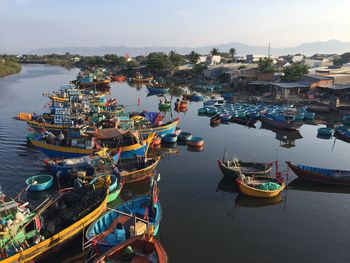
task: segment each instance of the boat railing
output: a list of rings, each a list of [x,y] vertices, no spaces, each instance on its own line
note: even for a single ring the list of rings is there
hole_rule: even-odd
[[[139,221],[140,221],[146,224],[147,226],[146,230],[146,234],[150,234],[149,227],[150,229],[149,221],[139,217],[131,213],[127,213],[119,210],[108,207],[106,209],[117,213],[134,219],[133,222],[134,229],[136,229],[136,222]],[[85,242],[85,238],[84,233],[85,233],[85,229],[83,229],[83,238],[82,247],[83,251],[84,251],[92,246],[96,243],[96,239],[101,237],[100,234],[97,235],[90,239]],[[82,227],[85,228],[85,227],[86,226]],[[147,218],[148,220],[148,217]]]

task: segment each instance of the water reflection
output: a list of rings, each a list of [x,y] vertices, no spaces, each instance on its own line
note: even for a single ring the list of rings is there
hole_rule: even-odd
[[[282,194],[279,194],[279,195],[272,198],[257,198],[251,197],[241,194],[240,194],[234,199],[235,207],[245,207],[256,208],[261,207],[278,205],[278,204],[282,203],[283,199],[284,199]]]
[[[314,182],[311,182],[297,178],[288,184],[288,190],[306,191],[313,192],[335,193],[350,194],[350,188],[349,186],[335,185],[331,185]]]
[[[284,130],[278,129],[272,126],[263,123],[260,128],[260,129],[264,129],[269,130],[275,133],[276,134],[276,138],[279,142],[280,140],[280,147],[291,148],[296,146],[296,140],[303,138],[303,137],[298,130],[294,130],[290,131],[288,130]]]
[[[222,191],[223,192],[234,193],[238,193],[238,188],[235,183],[233,178],[226,176],[224,176],[220,181],[217,186],[216,192]]]

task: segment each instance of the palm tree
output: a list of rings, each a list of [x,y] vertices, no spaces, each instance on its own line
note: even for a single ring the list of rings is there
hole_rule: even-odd
[[[192,64],[196,64],[198,62],[200,55],[194,51],[193,51],[188,55],[188,59]]]
[[[234,56],[236,55],[236,51],[235,48],[231,48],[230,47],[229,52],[232,58],[233,63],[235,60]]]
[[[219,49],[215,48],[213,48],[210,52],[210,53],[212,56],[217,55],[219,55],[220,54]]]

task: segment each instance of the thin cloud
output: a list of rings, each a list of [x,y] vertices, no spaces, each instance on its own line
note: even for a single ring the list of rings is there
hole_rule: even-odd
[[[187,16],[188,15],[188,11],[186,10],[176,10],[175,13],[177,16]]]

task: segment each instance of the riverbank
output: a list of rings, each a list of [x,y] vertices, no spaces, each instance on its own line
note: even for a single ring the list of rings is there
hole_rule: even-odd
[[[20,64],[18,62],[9,60],[0,60],[0,77],[2,77],[18,73],[22,70],[22,68]]]

